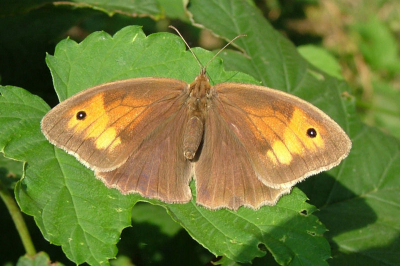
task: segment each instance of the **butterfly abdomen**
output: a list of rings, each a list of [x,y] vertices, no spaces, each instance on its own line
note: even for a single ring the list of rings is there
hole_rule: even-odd
[[[197,116],[192,116],[188,121],[186,125],[186,129],[185,129],[183,145],[184,149],[184,156],[188,159],[193,159],[200,144],[203,137],[204,128],[204,124],[202,120]]]

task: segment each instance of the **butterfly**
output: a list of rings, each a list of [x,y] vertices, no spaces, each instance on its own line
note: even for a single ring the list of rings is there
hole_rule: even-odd
[[[196,187],[196,203],[210,209],[226,208],[236,210],[242,206],[257,209],[264,205],[274,205],[281,196],[288,193],[294,185],[308,177],[336,166],[348,155],[351,148],[351,141],[339,125],[315,106],[293,95],[266,87],[243,83],[223,83],[211,85],[204,66],[191,84],[173,78],[147,77],[116,81],[99,85],[83,91],[62,102],[47,113],[41,122],[42,132],[51,143],[73,155],[83,164],[94,171],[96,177],[109,187],[118,189],[122,194],[137,193],[144,197],[158,199],[167,203],[187,203],[193,198],[189,185],[193,177]]]

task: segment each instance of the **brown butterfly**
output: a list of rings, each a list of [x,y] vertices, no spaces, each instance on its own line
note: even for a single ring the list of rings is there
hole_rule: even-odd
[[[152,77],[129,79],[102,84],[83,91],[64,101],[48,112],[41,122],[42,131],[50,142],[73,155],[86,166],[95,171],[95,175],[109,187],[116,188],[123,194],[138,193],[144,197],[159,199],[168,203],[186,203],[192,199],[189,183],[193,177],[196,183],[197,203],[210,209],[227,208],[237,210],[241,205],[256,209],[264,205],[274,205],[281,196],[290,192],[292,186],[310,176],[338,165],[349,153],[352,144],[345,132],[330,117],[308,102],[289,94],[261,86],[239,83],[222,83],[211,86],[204,67],[201,72],[191,84],[176,79]]]

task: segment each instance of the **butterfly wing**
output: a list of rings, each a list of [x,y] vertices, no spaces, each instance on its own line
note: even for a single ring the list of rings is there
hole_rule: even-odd
[[[96,172],[96,176],[102,180],[107,186],[117,188],[123,193],[138,193],[143,196],[149,198],[156,198],[168,203],[183,203],[188,202],[191,198],[191,192],[189,187],[189,183],[192,175],[192,169],[191,162],[184,157],[183,150],[183,137],[184,131],[188,118],[188,112],[185,105],[171,117],[161,123],[142,143],[129,157],[126,162],[116,169],[112,171]]]
[[[139,78],[113,82],[96,86],[77,94],[56,106],[44,117],[41,123],[42,131],[50,142],[72,154],[88,167],[97,171],[111,171],[125,163],[129,156],[134,153],[146,138],[161,124],[169,120],[182,106],[187,96],[187,84],[179,80],[163,78]]]
[[[351,141],[339,125],[319,109],[304,100],[283,92],[256,85],[231,83],[222,83],[215,86],[217,96],[213,98],[214,106],[226,124],[226,131],[235,136],[236,141],[243,147],[243,156],[249,160],[257,177],[264,184],[275,189],[288,188],[309,176],[331,168],[339,164],[349,153],[351,146]]]
[[[195,175],[197,194],[196,202],[204,206],[212,209],[216,209],[225,207],[236,210],[243,205],[256,209],[264,205],[273,205],[281,195],[289,193],[290,188],[275,189],[265,186],[257,177],[245,147],[240,141],[234,132],[229,126],[227,121],[220,114],[218,108],[211,108],[206,121],[203,145],[198,160],[195,164]]]

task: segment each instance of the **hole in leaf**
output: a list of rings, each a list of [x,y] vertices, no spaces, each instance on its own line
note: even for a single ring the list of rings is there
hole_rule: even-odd
[[[308,231],[306,232],[312,236],[316,236],[316,233],[311,231]]]
[[[266,246],[262,243],[260,243],[259,242],[258,247],[261,251],[267,251],[267,250]]]
[[[223,256],[219,256],[211,260],[211,265],[221,265],[217,262],[220,261],[223,257]]]
[[[308,216],[308,214],[307,209],[306,211],[305,209],[301,211],[300,214],[307,216]]]

